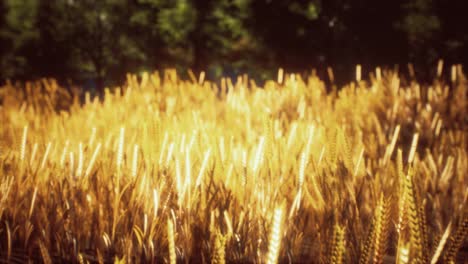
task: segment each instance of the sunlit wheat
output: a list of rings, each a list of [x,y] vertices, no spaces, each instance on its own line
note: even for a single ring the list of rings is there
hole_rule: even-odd
[[[468,222],[466,215],[468,158],[466,127],[468,83],[460,64],[444,69],[442,60],[435,66],[433,83],[418,82],[418,65],[409,63],[402,73],[381,66],[368,73],[358,63],[351,81],[339,87],[342,81],[330,67],[297,74],[280,67],[274,79],[262,83],[245,75],[211,81],[209,72],[188,72],[188,80],[174,70],[128,75],[120,87],[107,87],[101,97],[90,91],[60,87],[56,81],[47,79],[31,82],[7,82],[0,87],[1,126],[0,137],[0,260],[17,263],[262,263],[462,263],[467,257],[465,244]]]

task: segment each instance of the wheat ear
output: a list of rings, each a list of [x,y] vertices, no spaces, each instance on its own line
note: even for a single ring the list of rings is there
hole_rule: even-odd
[[[283,210],[281,207],[274,210],[272,226],[271,231],[269,244],[268,248],[267,261],[268,264],[272,264],[277,263],[279,252],[281,239],[282,227]]]
[[[339,264],[343,263],[344,259],[345,247],[345,228],[340,226],[341,225],[336,224],[334,227],[333,241],[332,245],[332,249],[330,257],[330,263],[335,264]]]
[[[170,264],[176,264],[176,258],[175,245],[174,230],[174,226],[171,220],[169,219],[168,218],[167,223],[168,240],[169,256]]]

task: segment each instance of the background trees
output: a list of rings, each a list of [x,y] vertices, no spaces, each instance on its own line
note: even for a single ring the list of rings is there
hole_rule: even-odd
[[[2,0],[0,4],[0,79],[28,79],[46,76],[56,77],[63,82],[76,82],[98,89],[121,81],[125,73],[169,67],[184,69],[191,68],[198,72],[205,69],[212,78],[222,75],[234,75],[246,72],[260,79],[271,76],[277,67],[281,66],[294,71],[307,71],[311,68],[332,65],[338,75],[344,75],[353,64],[360,63],[366,66],[404,64],[411,62],[427,69],[439,58],[443,58],[449,63],[466,63],[468,59],[468,35],[461,20],[463,16],[463,0],[444,1],[440,0],[404,0],[382,1],[360,0],[288,0],[284,1],[266,0],[120,0]],[[417,72],[419,78],[424,78],[424,72]]]

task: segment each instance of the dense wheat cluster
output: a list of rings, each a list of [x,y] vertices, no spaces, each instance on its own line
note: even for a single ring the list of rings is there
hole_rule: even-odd
[[[191,80],[181,80],[174,71],[127,77],[127,82],[121,88],[107,89],[102,99],[60,88],[52,79],[21,85],[8,84],[0,88],[0,261],[20,262],[137,263],[204,263],[454,263],[466,256],[466,235],[468,231],[468,210],[466,204],[468,190],[467,83],[460,66],[451,68],[451,81],[443,82],[441,67],[434,82],[426,85],[411,81],[402,82],[396,72],[376,70],[368,80],[361,80],[361,67],[357,68],[355,81],[339,89],[332,82],[329,86],[312,74],[306,78],[279,70],[278,79],[259,87],[246,76],[212,82],[191,75]]]

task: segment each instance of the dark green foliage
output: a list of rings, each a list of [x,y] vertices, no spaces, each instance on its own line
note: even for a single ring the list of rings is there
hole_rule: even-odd
[[[366,71],[370,66],[415,63],[417,69],[430,68],[438,58],[444,58],[448,64],[467,62],[468,36],[462,22],[463,15],[463,0],[446,1],[440,0],[395,1],[345,0],[291,0],[283,1],[261,0],[100,0],[5,0],[0,2],[0,79],[32,79],[46,76],[58,78],[62,82],[71,81],[100,89],[121,82],[125,73],[173,67],[185,72],[187,68],[192,68],[196,74],[204,70],[209,78],[218,78],[221,74],[234,77],[245,72],[258,79],[273,78],[277,67],[283,67],[288,71],[303,71],[315,67],[326,69],[326,66],[333,66],[337,81],[350,78],[349,67],[360,62]],[[426,73],[416,71],[416,78],[424,78]],[[317,72],[325,77],[326,72]]]

